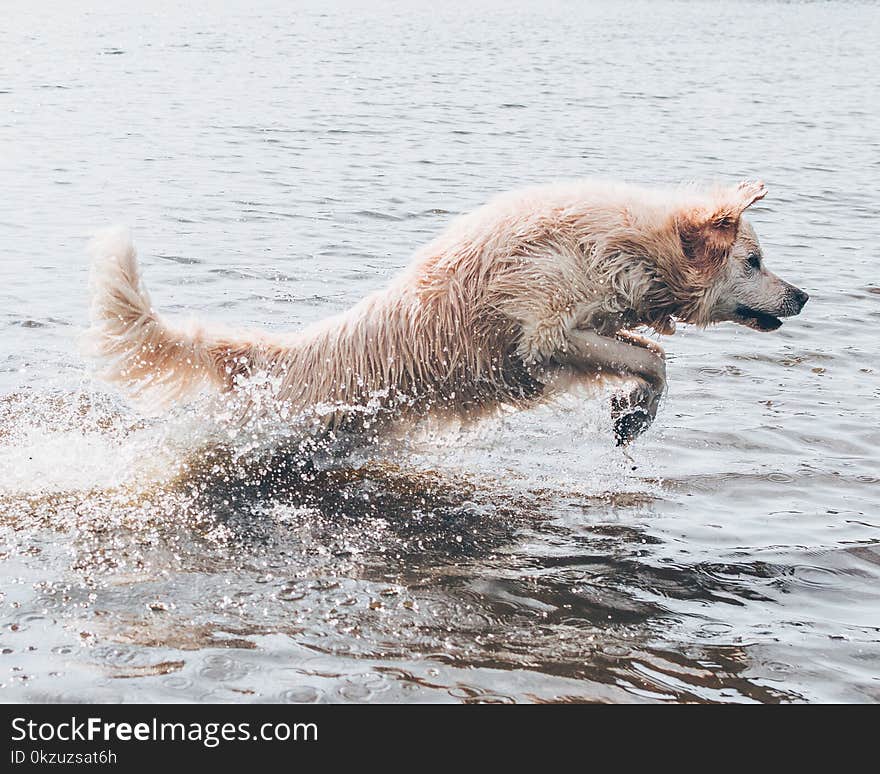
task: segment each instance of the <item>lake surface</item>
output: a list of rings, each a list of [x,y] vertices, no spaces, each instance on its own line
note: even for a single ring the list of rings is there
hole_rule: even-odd
[[[861,3],[505,3],[351,5],[230,2],[191,9],[126,2],[19,4],[5,11],[0,36],[0,701],[558,702],[562,701],[869,702],[880,700],[880,367],[878,363],[880,147],[877,65],[880,9]],[[118,222],[131,225],[155,305],[166,312],[284,331],[343,309],[383,284],[453,217],[507,188],[589,174],[649,183],[761,177],[771,193],[750,212],[770,267],[812,295],[804,313],[770,335],[727,324],[704,332],[683,326],[668,340],[670,390],[653,428],[625,454],[614,447],[606,402],[577,396],[525,413],[508,413],[469,429],[427,427],[367,454],[307,468],[260,438],[224,439],[197,408],[146,418],[93,376],[77,344],[88,315],[86,240],[95,228]]]

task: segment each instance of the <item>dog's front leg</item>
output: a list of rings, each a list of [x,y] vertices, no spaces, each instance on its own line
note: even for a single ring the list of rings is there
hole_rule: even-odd
[[[650,426],[654,419],[661,399],[666,387],[665,370],[665,352],[659,344],[629,331],[619,331],[615,337],[630,345],[648,350],[660,359],[661,367],[658,372],[661,378],[655,382],[639,382],[628,394],[617,394],[612,397],[611,406],[614,432],[618,445],[624,445],[635,439]]]
[[[660,346],[649,340],[628,331],[621,331],[613,338],[600,335],[594,331],[573,328],[567,336],[565,352],[560,353],[560,360],[583,373],[597,376],[610,375],[636,381],[635,387],[626,395],[616,395],[612,400],[612,414],[615,436],[619,445],[627,444],[647,429],[655,418],[658,406],[666,385],[665,353]]]

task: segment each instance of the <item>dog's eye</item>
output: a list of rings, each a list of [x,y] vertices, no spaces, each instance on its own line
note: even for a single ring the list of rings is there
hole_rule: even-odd
[[[752,253],[748,255],[747,262],[752,269],[759,270],[761,265],[761,260],[760,256],[756,253]]]

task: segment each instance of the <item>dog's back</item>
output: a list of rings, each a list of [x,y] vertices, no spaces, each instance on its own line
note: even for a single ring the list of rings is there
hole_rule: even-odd
[[[92,354],[103,364],[102,377],[119,384],[149,410],[187,399],[207,387],[228,391],[250,384],[246,404],[253,410],[254,402],[271,403],[286,416],[307,413],[329,427],[370,427],[389,415],[399,418],[429,413],[472,419],[504,403],[524,406],[540,396],[546,385],[518,356],[519,329],[490,309],[478,308],[478,285],[452,281],[438,286],[422,263],[387,289],[368,297],[347,312],[319,322],[295,334],[272,336],[256,332],[231,332],[216,326],[170,324],[153,309],[139,272],[134,247],[126,230],[113,228],[98,235],[92,242],[92,296],[90,341]]]

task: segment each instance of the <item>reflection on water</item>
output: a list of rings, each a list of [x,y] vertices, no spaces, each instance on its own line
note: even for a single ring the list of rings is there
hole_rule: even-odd
[[[230,700],[237,694],[279,701],[453,699],[465,702],[662,700],[711,701],[796,699],[800,694],[753,675],[749,644],[715,644],[731,627],[709,621],[671,647],[670,630],[682,625],[675,604],[728,605],[774,602],[794,580],[794,568],[745,559],[737,563],[654,563],[650,550],[663,542],[644,527],[627,524],[621,513],[652,510],[662,493],[527,490],[510,482],[417,467],[386,459],[322,466],[283,447],[244,458],[232,447],[200,442],[165,479],[132,479],[113,489],[58,490],[48,478],[41,491],[8,491],[0,501],[10,539],[3,558],[35,578],[48,574],[53,579],[9,588],[3,652],[15,665],[6,685],[35,700],[87,697],[110,701],[138,695]],[[51,413],[84,417],[117,452],[127,446],[160,448],[138,437],[144,423],[117,426],[123,416],[81,394],[66,401],[56,394]],[[7,464],[31,462],[20,446],[5,448]],[[43,428],[48,437],[76,432],[65,420]],[[19,394],[6,403],[21,408],[37,397]],[[58,696],[45,676],[53,676],[67,687]],[[30,418],[48,422],[30,402]]]
[[[8,202],[0,223],[0,573],[0,700],[585,702],[589,701],[875,701],[880,698],[880,528],[876,265],[876,79],[867,79],[877,47],[876,8],[859,4],[735,5],[680,19],[694,4],[574,4],[479,3],[466,10],[288,8],[284,3],[226,4],[223,13],[185,13],[171,4],[152,19],[95,0],[44,18],[21,6],[0,31],[2,49],[16,52],[1,90],[0,143],[16,150],[3,161]],[[75,343],[86,317],[85,237],[90,229],[118,219],[133,225],[156,306],[251,326],[292,328],[339,310],[383,284],[448,219],[502,189],[548,179],[598,173],[642,182],[763,176],[772,192],[752,214],[770,267],[811,292],[810,307],[771,336],[728,326],[668,338],[670,390],[654,428],[625,454],[613,445],[607,404],[575,395],[525,413],[506,413],[472,428],[422,428],[351,453],[309,447],[283,427],[232,437],[204,406],[146,419],[91,379]]]

